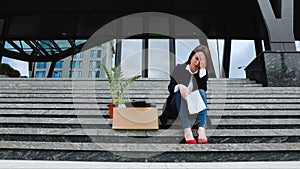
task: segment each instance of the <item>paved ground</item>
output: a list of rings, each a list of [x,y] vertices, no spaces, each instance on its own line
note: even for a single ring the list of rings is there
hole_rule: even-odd
[[[59,161],[36,161],[14,160],[0,160],[0,169],[60,169],[100,169],[104,168],[106,169],[115,168],[113,169],[120,168],[134,169],[137,168],[150,168],[159,169],[157,168],[166,169],[172,169],[181,168],[187,169],[191,168],[196,169],[194,168],[209,169],[300,169],[300,161],[290,162],[233,162],[201,163],[134,163],[126,162],[128,163],[110,162],[81,162]]]

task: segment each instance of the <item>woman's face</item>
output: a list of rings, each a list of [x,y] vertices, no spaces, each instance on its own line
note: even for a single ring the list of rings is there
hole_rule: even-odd
[[[195,53],[191,60],[191,61],[190,65],[192,70],[194,71],[200,68],[205,68],[206,66],[206,61],[205,56],[203,52],[198,52],[196,53]]]

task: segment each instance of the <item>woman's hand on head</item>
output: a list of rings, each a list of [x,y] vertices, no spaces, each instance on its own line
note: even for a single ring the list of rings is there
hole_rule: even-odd
[[[200,65],[200,69],[205,69],[207,64],[205,55],[203,55],[205,54],[201,52],[199,53]]]

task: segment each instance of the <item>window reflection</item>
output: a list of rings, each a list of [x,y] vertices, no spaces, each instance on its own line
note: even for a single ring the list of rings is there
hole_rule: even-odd
[[[46,62],[38,62],[37,64],[37,68],[42,69],[46,68]]]
[[[89,68],[100,68],[100,61],[90,61]]]
[[[83,54],[82,53],[78,53],[74,55],[74,58],[82,58],[83,56]]]
[[[142,68],[142,40],[140,39],[124,39],[126,40],[122,40],[121,60],[121,65],[124,75],[124,77],[130,77],[134,75],[141,74]]]
[[[149,66],[148,77],[151,78],[169,78],[170,61],[169,57],[170,57],[169,43],[169,39],[150,39],[149,42]]]
[[[89,73],[88,77],[91,78],[99,78],[100,76],[100,71],[89,71]]]
[[[300,41],[295,41],[296,49],[296,51],[300,51]]]
[[[71,67],[74,68],[82,68],[82,61],[71,61]]]
[[[45,76],[46,72],[44,71],[36,71],[36,78],[45,78]]]
[[[63,63],[62,65],[63,61],[57,61],[55,65],[55,69],[56,68],[60,69],[63,68]]]
[[[101,56],[101,50],[91,50],[91,56],[90,54],[91,58],[100,58]]]
[[[216,77],[222,77],[221,72],[224,72],[222,65],[223,58],[224,46],[224,39],[209,39],[207,40],[211,55],[214,68],[216,75]]]
[[[61,78],[62,76],[62,71],[54,71],[52,75],[53,78]]]
[[[72,78],[78,78],[82,77],[82,72],[80,71],[72,71]]]

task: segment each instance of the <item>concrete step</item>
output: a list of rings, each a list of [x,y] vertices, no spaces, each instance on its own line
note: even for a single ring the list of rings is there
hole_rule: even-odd
[[[170,137],[183,137],[182,134],[183,133],[182,129],[170,129],[164,130],[166,129],[156,130],[123,130],[101,129],[96,129],[83,128],[85,129],[77,128],[0,128],[0,135],[21,135],[25,136],[27,135],[36,136],[40,135],[45,136],[94,136],[101,137],[105,136],[126,137]],[[286,136],[299,137],[300,135],[300,129],[294,130],[296,129],[207,129],[206,133],[208,137],[224,137],[228,136],[233,137],[282,137]],[[195,131],[194,136],[196,137]]]
[[[30,97],[24,98],[1,98],[0,96],[0,104],[9,103],[22,103],[31,104],[29,103],[35,104],[42,103],[40,104],[49,103],[57,104],[60,103],[66,103],[70,104],[75,103],[73,104],[82,103],[91,104],[95,103],[100,104],[106,104],[110,102],[111,100],[110,96],[109,96],[105,98],[52,98],[28,98]],[[257,98],[253,98],[249,99],[245,98],[237,98],[233,99],[227,98],[208,98],[207,101],[210,104],[216,103],[217,104],[232,104],[236,103],[247,104],[255,104],[259,103],[260,104],[264,103],[268,104],[272,103],[273,104],[283,103],[290,104],[300,104],[300,98],[296,98],[292,99],[286,98],[283,99],[281,98],[276,99],[272,98],[263,99]],[[155,104],[160,104],[165,102],[167,98],[163,97],[160,97],[152,95],[151,94],[151,98],[147,97],[141,97],[140,98],[135,100],[144,100],[149,103]],[[137,98],[137,96],[134,97]]]
[[[108,110],[86,110],[82,109],[72,110],[68,110],[52,109],[54,110],[47,109],[43,110],[21,109],[0,109],[0,116],[11,116],[9,117],[16,116],[16,117],[23,116],[42,116],[40,117],[47,116],[59,116],[57,117],[64,116],[91,116],[108,115]],[[220,116],[241,117],[252,117],[250,116],[259,117],[270,117],[275,116],[277,117],[300,116],[300,111],[298,110],[211,110],[207,112],[211,116]]]
[[[98,161],[105,162],[105,164],[110,164],[106,162],[115,162],[120,166],[116,168],[122,168],[122,162],[135,162],[140,164],[157,162],[163,165],[162,169],[166,167],[165,163],[171,163],[175,164],[190,162],[195,166],[199,163],[203,164],[205,162],[224,162],[232,164],[232,162],[251,161],[256,161],[256,165],[259,161],[282,161],[287,162],[299,160],[299,155],[297,150],[294,151],[287,148],[282,148],[281,146],[291,147],[296,145],[287,144],[289,145],[279,143],[270,145],[260,151],[259,149],[265,145],[263,144],[258,146],[254,145],[249,145],[251,151],[234,151],[233,144],[227,144],[231,146],[220,144],[220,147],[228,148],[228,151],[218,151],[218,146],[212,147],[212,143],[209,148],[202,148],[207,145],[197,145],[195,150],[202,149],[202,151],[195,151],[189,152],[189,150],[195,145],[185,145],[181,144],[177,149],[174,143],[173,151],[167,152],[159,151],[161,152],[119,152],[106,150],[102,149],[92,150],[91,151],[87,150],[66,151],[56,147],[51,148],[51,143],[47,146],[38,144],[32,150],[29,142],[27,149],[3,149],[0,155],[0,159],[9,159],[30,160],[35,160],[60,161],[64,162],[69,161],[85,161],[83,162]],[[277,147],[277,145],[282,145],[275,150],[271,151],[263,151],[271,146]],[[102,145],[100,146],[117,146],[121,143],[110,144]],[[175,151],[178,150],[183,150],[182,146],[184,147],[191,146],[185,151]],[[82,149],[86,147],[94,148],[93,146],[85,145]],[[38,146],[46,148],[38,150]],[[130,149],[132,145],[130,145],[125,148]],[[237,165],[236,168],[241,168],[241,165]],[[140,148],[146,144],[135,147]],[[239,150],[247,149],[247,147],[244,147]],[[57,145],[62,147],[65,145],[57,144]],[[239,144],[234,144],[238,147],[239,147]],[[125,143],[121,146],[128,144],[129,143]],[[170,147],[168,145],[165,149]],[[258,163],[260,165],[265,163]],[[87,167],[88,163],[84,166]],[[159,144],[162,146],[165,144]],[[211,149],[216,151],[210,151]],[[189,155],[186,155],[188,151]],[[140,165],[136,165],[134,168]],[[11,145],[12,143],[7,143]]]
[[[52,149],[50,150],[74,151],[78,150],[83,151],[99,151],[122,152],[150,152],[154,153],[165,152],[242,152],[265,151],[300,151],[300,143],[277,143],[269,144],[271,143],[247,144],[242,143],[238,144],[197,144],[193,145],[179,144],[142,144],[144,143],[137,144],[123,143],[125,144],[117,143],[78,143],[56,142],[37,142],[5,141],[1,141],[0,149],[6,148],[7,149],[15,149],[46,150]]]
[[[78,88],[74,88],[70,87],[66,88],[66,87],[62,89],[58,88],[35,87],[21,88],[16,87],[10,88],[2,88],[0,92],[1,93],[31,93],[60,93],[58,92],[67,93],[110,93],[110,89],[106,87],[107,88],[92,88],[94,87],[89,88],[85,86],[85,87]],[[254,86],[251,87],[247,86],[208,86],[207,92],[211,92],[215,91],[223,93],[233,93],[236,91],[240,91],[245,92],[249,91],[256,92],[252,90],[257,88]],[[138,88],[130,87],[125,91],[128,93],[139,92],[164,93],[168,93],[168,89],[164,87],[151,87],[148,86],[144,87],[140,87]],[[281,92],[286,93],[281,90],[277,89],[279,90],[273,90],[271,91],[277,92]],[[289,90],[291,91],[287,90],[287,92],[294,91],[299,94],[299,91],[296,91],[292,89]],[[263,89],[260,91],[264,91]],[[269,91],[271,90],[266,90]]]
[[[79,82],[77,83],[84,82],[98,82],[107,81],[107,79],[105,78],[25,78],[27,79],[21,78],[0,78],[2,79],[0,83],[5,83],[12,82],[17,83],[30,84],[31,82],[48,83],[68,83]],[[254,80],[250,80],[247,78],[209,78],[209,82],[226,82],[242,83],[255,83],[255,81]],[[164,82],[169,82],[169,79],[149,78],[141,78],[136,81],[137,82],[159,82],[157,83]],[[25,82],[27,83],[22,83]]]
[[[199,162],[187,162],[183,161],[179,162],[180,161],[174,162],[146,162],[148,161],[140,162],[93,162],[95,161],[90,162],[86,161],[82,162],[78,161],[57,161],[53,160],[53,161],[38,160],[32,161],[34,160],[1,160],[0,168],[13,168],[13,169],[17,168],[44,169],[48,169],[50,165],[52,168],[59,169],[80,169],[84,168],[95,169],[106,169],[110,168],[127,169],[129,168],[132,169],[151,168],[156,169],[169,168],[174,169],[191,168],[195,168],[196,165],[198,169],[199,168],[210,168],[219,169],[230,168],[235,169],[247,167],[253,169],[273,169],[277,168],[292,169],[297,169],[300,165],[300,161],[280,161],[272,162],[268,161],[250,162],[205,162],[207,163]]]
[[[97,109],[99,110],[103,110],[107,109],[107,103],[100,104],[94,103],[96,104],[73,104],[65,103],[67,104],[61,103],[54,104],[48,103],[0,103],[0,109],[82,109],[93,110]],[[271,110],[269,109],[278,110],[300,110],[300,104],[290,104],[280,103],[276,104],[268,103],[270,104],[262,103],[252,104],[242,103],[226,104],[222,103],[220,104],[208,104],[208,109],[211,110],[215,109],[224,110],[232,110],[236,109],[249,110]],[[158,109],[162,109],[163,104],[157,104],[155,105]]]
[[[56,117],[50,118],[48,117],[46,118],[24,117],[0,117],[0,123],[3,124],[19,124],[17,123],[24,124],[68,124],[95,125],[108,125],[112,124],[112,120],[111,119],[101,118],[102,117],[94,118],[54,118]],[[211,119],[213,125],[299,125],[300,123],[300,119],[298,118],[293,119],[288,118],[276,119],[262,118],[258,118],[260,119]]]
[[[235,87],[231,88],[222,87],[218,88],[208,88],[207,93],[210,94],[229,95],[234,94],[232,95],[243,94],[300,94],[300,89],[298,88],[291,88],[279,89],[258,87],[254,88],[244,87]],[[91,93],[96,93],[100,95],[103,94],[109,94],[110,92],[109,88],[105,89],[93,89],[89,88],[79,89],[49,89],[45,88],[33,89],[25,89],[16,88],[12,89],[1,89],[0,94],[16,94],[21,93],[19,94],[26,93],[45,93],[49,94],[53,93],[70,94]],[[168,94],[168,90],[165,88],[146,88],[134,89],[130,88],[124,93],[143,93],[164,94]]]
[[[110,94],[101,94],[101,95],[90,93],[76,94],[54,93],[48,93],[50,94],[42,93],[21,93],[19,94],[0,94],[0,98],[5,100],[6,99],[25,99],[29,98],[36,99],[111,99],[111,98]],[[243,94],[233,94],[227,95],[211,94],[207,93],[207,99],[219,99],[223,100],[232,99],[250,99],[248,98],[255,99],[279,99],[283,100],[288,99],[298,99],[300,95],[296,94],[263,94]],[[168,95],[166,94],[157,94],[153,93],[149,94],[143,93],[133,94],[129,94],[129,97],[125,92],[125,96],[135,100],[154,99],[166,99]]]

